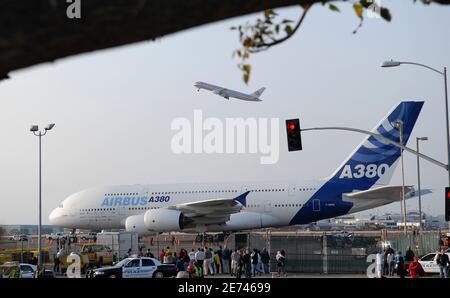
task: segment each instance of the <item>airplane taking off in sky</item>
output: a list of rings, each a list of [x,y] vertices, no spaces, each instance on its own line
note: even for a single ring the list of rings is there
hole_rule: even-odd
[[[222,87],[207,83],[199,81],[194,84],[194,86],[198,88],[198,90],[203,89],[211,91],[215,94],[216,94],[227,99],[231,98],[235,98],[246,101],[262,101],[259,97],[261,96],[265,89],[265,87],[263,87],[251,94],[247,94],[243,93],[233,90]]]
[[[52,224],[68,228],[93,229],[124,229],[137,232],[142,235],[158,232],[180,231],[187,232],[206,232],[235,231],[271,227],[279,227],[300,224],[305,224],[378,207],[400,200],[402,186],[387,185],[393,174],[400,156],[400,149],[381,138],[374,136],[367,136],[363,141],[335,171],[331,176],[325,179],[306,181],[298,179],[290,181],[267,182],[231,183],[139,185],[101,187],[89,189],[70,195],[50,214],[49,219]],[[394,108],[372,131],[396,142],[400,142],[399,131],[393,123],[400,119],[403,123],[403,141],[406,145],[424,102],[404,101]],[[418,195],[411,186],[405,186],[405,193],[407,198]],[[431,192],[423,190],[423,194]]]

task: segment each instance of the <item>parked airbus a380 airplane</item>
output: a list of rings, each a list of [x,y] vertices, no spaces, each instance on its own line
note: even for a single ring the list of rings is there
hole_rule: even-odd
[[[329,178],[315,181],[304,181],[300,180],[258,183],[253,182],[245,183],[141,185],[100,187],[81,191],[70,196],[51,212],[49,219],[52,224],[69,228],[98,229],[113,229],[124,228],[128,231],[135,231],[141,234],[173,231],[196,232],[219,231],[234,231],[248,229],[304,224],[373,208],[400,200],[401,186],[392,186],[386,185],[391,178],[400,155],[400,149],[378,137],[368,136]],[[400,120],[404,123],[404,141],[406,145],[424,102],[402,102],[389,113],[372,131],[399,143],[399,132],[393,125],[393,121]],[[405,192],[409,198],[415,195],[412,186],[407,186]]]
[[[263,87],[251,94],[247,94],[243,93],[233,90],[207,83],[198,81],[193,85],[199,89],[197,90],[203,89],[211,91],[215,94],[216,94],[227,99],[231,98],[235,98],[246,101],[262,101],[259,97],[261,96],[265,89],[265,87]]]

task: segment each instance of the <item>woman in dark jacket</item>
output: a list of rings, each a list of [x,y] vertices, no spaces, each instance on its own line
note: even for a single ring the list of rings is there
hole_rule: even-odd
[[[401,278],[405,278],[406,272],[406,268],[403,257],[400,257],[397,264],[397,275]]]

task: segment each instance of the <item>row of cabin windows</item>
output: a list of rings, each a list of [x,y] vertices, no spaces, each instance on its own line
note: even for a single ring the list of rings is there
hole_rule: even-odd
[[[206,190],[204,191],[188,191],[170,192],[153,192],[150,194],[155,195],[160,195],[177,194],[191,194],[196,193],[194,194],[203,193],[236,193],[239,191],[235,190]]]
[[[95,209],[80,209],[80,211],[85,212],[102,211],[114,211],[117,209],[113,208],[99,208]],[[127,208],[130,210],[141,210],[154,209],[158,209],[161,207],[133,207],[131,208]]]
[[[278,207],[300,207],[303,205],[299,204],[276,204],[273,206]]]
[[[80,209],[80,211],[89,211],[87,212],[96,211],[115,211],[115,208],[100,208],[96,209]],[[141,210],[154,209],[158,209],[162,207],[132,207],[127,209],[132,210]],[[301,204],[276,204],[273,206],[278,207],[301,207]],[[249,208],[260,207],[260,205],[258,204],[252,204],[248,205]]]
[[[158,209],[162,207],[131,207],[127,209],[132,210],[143,210],[154,209]]]
[[[284,189],[262,189],[258,190],[251,190],[251,192],[283,192],[286,190]],[[316,190],[316,188],[299,188],[299,191],[309,191]]]
[[[127,196],[138,195],[138,193],[106,193],[105,196]]]
[[[204,191],[190,191],[168,192],[153,192],[150,194],[155,195],[160,195],[179,194],[188,194],[209,193],[236,193],[239,191],[235,190],[206,190]],[[283,192],[286,190],[284,189],[260,189],[256,190],[249,190],[252,192]],[[105,196],[121,196],[134,195],[138,195],[138,193],[114,193],[112,194],[105,194]],[[316,188],[299,188],[299,191],[309,191],[316,190]]]

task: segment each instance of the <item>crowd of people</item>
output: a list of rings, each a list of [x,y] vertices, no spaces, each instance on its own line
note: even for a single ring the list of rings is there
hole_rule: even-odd
[[[158,253],[160,254],[156,256],[148,249],[144,254],[140,248],[136,255],[139,257],[144,256],[158,259],[164,264],[174,264],[179,272],[184,272],[193,278],[201,278],[205,276],[219,274],[225,274],[239,278],[244,277],[254,277],[269,273],[270,262],[272,261],[275,265],[278,276],[286,276],[285,266],[286,262],[286,254],[284,250],[279,250],[272,259],[266,248],[260,250],[256,248],[250,250],[249,248],[231,249],[220,246],[216,248],[205,246],[194,249],[189,252],[182,247],[177,254],[169,245]],[[380,278],[397,275],[402,278],[409,274],[413,278],[425,276],[425,272],[413,250],[409,246],[404,256],[401,251],[396,251],[389,246],[380,251],[376,254],[376,275]],[[437,251],[434,260],[440,269],[440,278],[449,278],[450,260],[444,249]],[[65,251],[61,248],[55,256],[54,268],[54,272],[60,272],[60,264],[59,260]],[[131,247],[123,258],[131,257],[133,255]],[[118,259],[117,254],[114,254],[114,263]]]
[[[393,276],[396,274],[401,278],[405,278],[408,270],[409,270],[411,277],[416,278],[420,276],[424,276],[425,272],[422,267],[418,261],[418,257],[414,254],[413,250],[409,246],[404,256],[401,251],[395,251],[388,245],[384,250],[377,253],[376,258],[376,268],[377,276],[380,278],[387,276]]]
[[[394,251],[389,245],[384,250],[379,252],[376,256],[376,266],[377,276],[380,278],[387,276],[393,276],[396,274],[401,278],[405,278],[408,272],[411,278],[417,278],[425,276],[425,271],[419,261],[419,257],[415,255],[414,251],[409,246],[408,248],[404,256],[403,256],[401,251]],[[449,274],[450,263],[449,258],[444,249],[437,251],[434,260],[439,265],[440,271],[440,278],[448,278]]]
[[[159,256],[159,260],[164,264],[174,264],[177,268],[179,272],[184,271],[188,272],[191,277],[196,278],[201,278],[205,276],[219,274],[227,274],[238,278],[243,277],[254,277],[269,273],[269,265],[271,258],[269,253],[265,247],[261,250],[255,248],[252,250],[248,249],[236,249],[232,250],[227,247],[220,246],[216,249],[206,246],[193,249],[189,252],[182,247],[178,253],[168,246],[160,251]],[[284,250],[277,252],[275,259],[279,275],[286,275],[284,268],[286,258]]]

